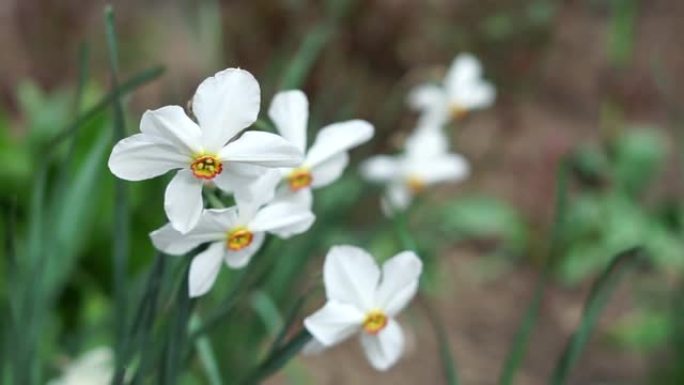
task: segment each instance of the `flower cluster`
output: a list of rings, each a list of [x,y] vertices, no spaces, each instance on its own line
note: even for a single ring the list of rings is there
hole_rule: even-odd
[[[388,216],[396,211],[408,208],[414,196],[434,184],[445,182],[457,182],[467,177],[469,173],[469,163],[460,155],[449,151],[449,140],[443,127],[452,120],[461,119],[471,110],[485,108],[493,103],[495,96],[495,88],[481,77],[482,70],[479,62],[472,54],[460,54],[453,62],[447,73],[442,85],[428,84],[420,85],[410,92],[408,100],[409,106],[420,112],[417,127],[407,138],[402,153],[393,156],[383,155],[373,156],[361,165],[361,172],[365,179],[386,185],[386,191],[382,204],[383,210]]]
[[[190,297],[201,297],[212,288],[224,263],[235,270],[246,266],[261,247],[269,234],[285,239],[306,232],[315,222],[312,190],[329,185],[341,176],[349,162],[349,151],[373,138],[374,128],[370,123],[357,119],[328,125],[318,130],[311,145],[307,147],[309,103],[303,91],[290,90],[277,93],[270,104],[268,115],[278,134],[251,130],[243,132],[257,121],[261,102],[260,88],[256,79],[246,70],[228,68],[203,81],[191,101],[191,113],[178,106],[168,106],[143,113],[139,133],[118,141],[109,157],[109,169],[120,179],[139,181],[160,176],[172,170],[176,171],[165,191],[164,208],[169,222],[149,234],[153,245],[166,254],[181,255],[197,251],[190,264],[188,286]],[[323,275],[327,301],[321,309],[305,319],[304,326],[314,338],[308,350],[320,350],[334,345],[357,333],[369,361],[377,370],[386,370],[400,358],[404,345],[404,335],[395,318],[417,293],[423,263],[414,252],[404,251],[379,266],[367,252],[354,246],[334,246],[326,256]],[[492,104],[495,89],[480,78],[480,65],[472,55],[460,55],[454,62],[442,86],[420,85],[409,97],[410,105],[421,111],[417,129],[407,138],[403,153],[395,156],[376,155],[363,163],[361,169],[364,178],[387,185],[383,206],[386,212],[407,208],[415,194],[435,183],[460,180],[468,175],[468,164],[460,155],[449,152],[448,139],[442,128],[453,117],[462,117],[467,111]],[[230,195],[234,204],[226,208],[222,199]]]
[[[286,238],[306,232],[314,222],[311,189],[328,185],[340,177],[348,162],[348,151],[372,138],[375,128],[364,120],[353,120],[332,124],[322,128],[306,154],[308,101],[303,92],[295,90],[278,93],[270,106],[269,115],[280,134],[257,131],[243,131],[257,120],[261,101],[260,88],[256,79],[246,70],[228,68],[203,81],[192,99],[192,119],[180,106],[169,106],[145,112],[140,123],[140,133],[121,140],[113,147],[108,166],[113,174],[122,179],[136,181],[152,178],[173,170],[178,170],[165,190],[164,209],[170,222],[150,234],[154,247],[168,254],[181,255],[206,244],[206,248],[193,258],[189,274],[189,295],[195,297],[205,294],[213,286],[223,261],[229,267],[238,269],[245,266],[262,245],[267,233]],[[206,208],[202,190],[215,187],[224,193],[233,195],[235,205],[227,208]]]

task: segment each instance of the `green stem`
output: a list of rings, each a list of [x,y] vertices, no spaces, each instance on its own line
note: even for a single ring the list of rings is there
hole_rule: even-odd
[[[115,311],[116,318],[124,322],[116,322],[115,339],[116,367],[123,366],[126,343],[127,298],[126,297],[129,238],[129,211],[128,196],[126,186],[122,180],[116,178],[115,185],[114,243],[113,248]],[[108,48],[112,94],[112,101],[114,116],[114,142],[123,139],[126,134],[124,112],[118,82],[118,51],[113,10],[109,4],[104,11],[106,35]]]
[[[571,163],[569,159],[563,159],[559,165],[556,182],[556,199],[555,216],[548,253],[544,267],[535,285],[533,297],[517,330],[510,350],[501,373],[499,384],[504,385],[510,385],[526,354],[532,332],[538,320],[542,302],[548,281],[558,256],[567,208],[568,181]]]

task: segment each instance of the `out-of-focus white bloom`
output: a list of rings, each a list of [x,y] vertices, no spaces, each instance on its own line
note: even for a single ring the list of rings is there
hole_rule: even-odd
[[[440,126],[446,123],[451,119],[460,119],[471,110],[485,108],[492,105],[496,96],[496,91],[493,85],[482,78],[482,70],[481,65],[477,58],[471,54],[465,53],[457,56],[452,63],[447,73],[442,85],[426,84],[418,86],[410,92],[408,101],[410,106],[421,113],[419,124],[423,125]]]
[[[283,185],[278,194],[280,200],[287,200],[310,207],[312,203],[311,189],[327,186],[340,177],[349,161],[348,151],[353,148],[371,139],[374,133],[374,128],[369,122],[362,120],[352,120],[331,124],[324,127],[319,131],[311,147],[306,152],[307,136],[307,126],[309,111],[307,96],[300,90],[282,91],[274,96],[268,113],[279,133],[298,148],[301,152],[306,153],[304,160],[294,168],[282,168]]]
[[[264,172],[263,167],[282,167],[299,165],[303,159],[301,151],[280,136],[270,133],[249,131],[236,138],[241,131],[256,121],[260,107],[260,90],[258,82],[249,72],[239,69],[229,68],[206,79],[199,86],[193,98],[192,107],[197,123],[187,116],[181,106],[168,106],[144,113],[140,125],[141,132],[119,141],[114,147],[109,159],[109,167],[112,173],[122,179],[133,181],[149,179],[175,169],[179,170],[166,188],[164,206],[167,215],[174,228],[183,233],[189,232],[197,223],[203,208],[202,189],[206,183],[212,182],[225,191],[240,195],[254,179]]]
[[[371,157],[361,164],[361,174],[367,180],[386,184],[386,194],[383,203],[383,209],[388,216],[395,210],[404,210],[410,205],[413,196],[421,192],[431,185],[444,182],[455,182],[464,179],[469,173],[469,166],[466,160],[460,155],[448,152],[448,142],[443,133],[439,130],[428,127],[417,129],[407,140],[404,153],[395,156],[381,155]]]
[[[404,349],[404,334],[395,318],[400,311],[404,309],[417,292],[423,262],[411,251],[402,252],[385,262],[380,269],[371,255],[362,249],[351,246],[334,246],[327,255],[324,266],[324,279],[327,301],[322,308],[304,320],[305,326],[317,342],[327,347],[332,346],[361,331],[360,340],[366,356],[373,367],[379,370],[386,370],[398,361]]]
[[[70,363],[64,370],[61,377],[51,380],[47,385],[109,385],[114,374],[113,367],[113,353],[109,347],[100,347],[87,352],[76,360]]]
[[[304,232],[309,229],[315,218],[310,209],[290,202],[274,202],[266,205],[273,197],[274,186],[280,179],[280,173],[276,170],[271,170],[252,185],[248,199],[243,199],[241,195],[236,196],[236,206],[224,209],[210,209],[203,212],[196,227],[186,234],[182,234],[168,224],[150,234],[151,240],[156,248],[168,254],[181,255],[204,243],[210,243],[207,249],[195,256],[191,264],[189,275],[189,293],[191,297],[198,297],[209,291],[213,285],[223,262],[232,268],[243,268],[262,245],[268,232],[284,239]]]

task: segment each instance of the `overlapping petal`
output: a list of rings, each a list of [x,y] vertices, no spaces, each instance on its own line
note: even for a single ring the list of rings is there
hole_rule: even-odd
[[[247,71],[235,68],[228,68],[204,80],[198,87],[192,102],[193,112],[198,121],[202,131],[203,143],[208,152],[216,152],[226,143],[244,129],[256,121],[260,107],[260,88],[256,79]]]
[[[401,166],[400,162],[396,157],[384,155],[378,155],[367,159],[361,165],[360,171],[362,176],[369,181],[380,182],[386,182],[397,178],[401,173]]]
[[[287,238],[304,232],[310,228],[316,218],[309,209],[300,205],[284,202],[278,202],[266,206],[259,210],[248,226],[252,230],[256,232],[269,232],[277,235],[283,238]]]
[[[218,242],[212,244],[204,251],[195,256],[191,263],[188,280],[189,293],[190,297],[197,297],[203,295],[210,290],[214,283],[220,270],[224,249],[223,243]]]
[[[386,327],[376,335],[361,334],[361,342],[365,354],[372,366],[377,370],[384,371],[388,369],[396,363],[403,353],[405,342],[403,332],[400,326],[394,319],[390,319]]]
[[[337,155],[363,143],[371,139],[374,133],[374,129],[372,125],[366,121],[357,119],[339,123],[335,123],[322,128],[318,134],[306,157],[305,165],[311,168],[313,168],[322,163]]]
[[[144,134],[137,134],[120,140],[114,147],[108,161],[108,165],[111,172],[116,176],[121,179],[132,181],[138,181],[152,178],[164,174],[170,170],[184,168],[188,166],[191,160],[190,156],[178,152],[177,148],[152,136]]]
[[[303,155],[300,150],[288,141],[277,135],[270,133],[255,131],[247,131],[240,138],[228,144],[219,151],[219,157],[224,161],[228,162],[227,167],[230,167],[231,162],[237,162],[269,167],[295,167],[302,163]]]
[[[380,270],[371,255],[361,248],[345,245],[331,247],[326,257],[324,265],[324,281],[327,299],[353,305],[359,308],[368,311],[374,308],[374,294],[380,278]]]
[[[349,162],[349,156],[347,152],[342,152],[319,164],[311,170],[312,178],[312,182],[311,186],[314,188],[318,188],[326,186],[337,180],[343,173]]]
[[[376,304],[386,312],[390,317],[396,316],[411,300],[417,292],[418,286],[423,264],[416,254],[412,251],[405,251],[398,254],[385,262],[382,267],[382,279],[379,285],[376,295]]]
[[[202,133],[198,125],[188,117],[182,107],[178,106],[167,106],[154,110],[149,110],[144,113],[141,119],[140,129],[143,134],[153,136],[162,141],[172,145],[181,153],[191,156],[194,154],[202,151]]]
[[[175,229],[184,234],[188,232],[198,223],[203,207],[202,190],[203,186],[203,182],[195,177],[189,169],[179,170],[166,188],[164,202],[165,211],[171,224]]]
[[[306,96],[301,90],[291,90],[277,93],[274,97],[269,108],[268,115],[275,124],[278,131],[282,136],[293,144],[303,153],[306,149],[307,133],[307,126],[309,114],[309,104]]]
[[[346,339],[359,330],[364,319],[365,315],[359,308],[347,303],[343,303],[333,300],[329,300],[323,307],[313,314],[307,317],[304,321],[304,325],[317,341],[328,347],[336,344]]]

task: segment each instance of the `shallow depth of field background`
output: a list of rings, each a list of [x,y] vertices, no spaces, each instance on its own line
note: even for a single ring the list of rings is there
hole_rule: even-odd
[[[365,118],[376,126],[376,138],[355,151],[346,178],[324,192],[329,207],[353,190],[359,198],[344,215],[316,223],[331,230],[313,236],[315,259],[284,292],[315,281],[325,249],[332,243],[349,242],[366,247],[383,258],[397,250],[391,227],[380,215],[378,190],[365,187],[360,194],[355,187],[356,162],[374,153],[396,151],[417,117],[404,106],[407,90],[423,81],[440,79],[455,54],[472,51],[484,63],[485,75],[499,90],[494,108],[474,112],[449,131],[453,148],[471,161],[472,177],[463,183],[431,190],[418,203],[409,223],[419,243],[439,258],[427,278],[446,326],[463,384],[494,384],[546,256],[553,216],[556,172],[561,158],[573,158],[569,202],[560,255],[517,384],[545,384],[561,351],[578,322],[589,287],[614,253],[637,244],[644,245],[650,262],[625,277],[611,299],[570,382],[574,384],[681,384],[684,380],[684,345],[680,305],[684,272],[684,211],[681,150],[684,95],[684,2],[676,0],[368,0],[138,1],[128,0],[115,2],[122,78],[154,65],[164,65],[165,75],[127,97],[128,131],[135,132],[142,112],[168,104],[186,105],[199,81],[225,67],[238,66],[251,71],[262,84],[262,115],[275,91],[296,78],[312,103],[312,127],[353,117]],[[1,0],[0,5],[0,185],[3,239],[8,237],[7,213],[15,209],[18,229],[25,230],[36,167],[44,160],[37,149],[71,122],[80,45],[87,41],[90,52],[90,74],[85,99],[90,104],[106,91],[109,83],[101,2],[76,0]],[[80,216],[73,251],[77,258],[59,293],[44,347],[46,356],[67,355],[112,341],[111,231],[113,178],[102,162],[97,183],[84,202],[87,214]],[[296,359],[269,384],[400,384],[439,383],[441,374],[436,342],[426,319],[419,311],[409,311],[401,318],[409,339],[405,358],[387,374],[372,371],[354,340],[320,356]],[[151,265],[154,253],[146,234],[164,223],[162,205],[163,179],[129,184],[133,211],[129,276],[135,278]],[[89,150],[102,141],[96,131],[109,128],[107,115],[81,131],[72,170],[79,170]],[[239,365],[240,352],[230,351],[230,340],[219,332],[213,336],[220,364]],[[254,297],[244,310],[268,314]],[[0,295],[11,295],[12,288],[3,288]]]

